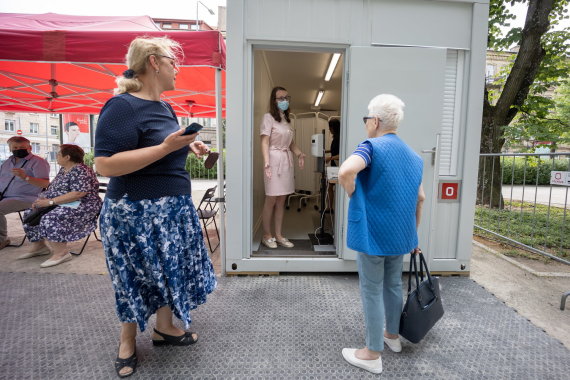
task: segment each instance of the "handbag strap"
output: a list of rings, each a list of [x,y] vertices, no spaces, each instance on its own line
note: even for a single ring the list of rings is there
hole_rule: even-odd
[[[10,180],[4,189],[0,194],[0,198],[3,198],[6,191],[12,182],[15,178],[16,176],[14,175]],[[21,166],[20,168],[23,168],[26,164],[28,161],[29,160],[24,160],[24,162]]]
[[[421,267],[425,266],[425,270],[426,274],[429,284],[433,291],[433,283],[431,274],[428,269],[427,263],[424,256],[423,257],[423,253],[420,253],[420,271],[422,271],[422,282],[423,280],[423,268]]]
[[[412,274],[414,274],[416,282],[416,289],[418,288],[420,283],[418,275],[417,260],[416,256],[418,255],[412,253],[410,259],[409,273],[408,284],[408,296],[410,292],[411,294],[412,282]],[[422,275],[422,279],[423,281],[423,277]]]
[[[428,269],[427,263],[423,254],[421,251],[417,254],[411,253],[409,269],[408,288],[408,295],[412,290],[412,274],[414,275],[416,282],[416,289],[420,288],[419,287],[420,283],[424,281],[424,276],[423,272],[425,266],[425,272],[431,289],[433,290],[434,286],[431,274]],[[418,269],[417,260],[417,256],[419,256],[420,265],[419,266],[419,272]]]

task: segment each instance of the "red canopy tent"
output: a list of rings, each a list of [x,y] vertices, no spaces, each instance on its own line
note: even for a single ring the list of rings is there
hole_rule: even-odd
[[[23,112],[76,113],[98,113],[106,100],[112,96],[116,77],[126,69],[124,62],[128,45],[136,36],[168,36],[182,44],[185,54],[177,79],[177,90],[165,93],[165,99],[172,105],[179,116],[216,117],[216,76],[219,71],[222,114],[225,109],[225,42],[218,31],[164,31],[159,29],[148,16],[128,17],[77,16],[54,14],[5,14],[0,14],[0,111]]]

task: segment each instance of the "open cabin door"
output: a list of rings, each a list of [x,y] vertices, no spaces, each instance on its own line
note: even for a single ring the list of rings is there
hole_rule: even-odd
[[[435,48],[407,47],[351,47],[349,50],[347,84],[347,126],[343,143],[347,155],[351,154],[360,142],[367,138],[362,118],[367,115],[367,105],[374,96],[384,93],[396,95],[406,104],[403,121],[399,127],[398,135],[424,159],[423,183],[426,196],[421,223],[419,229],[419,243],[429,259],[433,257],[430,250],[432,244],[431,240],[437,192],[437,182],[435,176],[437,172],[437,157],[436,150],[442,117],[442,106],[444,95],[444,77],[446,61],[446,50]],[[346,260],[356,260],[356,253],[346,246],[346,234],[342,232],[342,258]],[[346,196],[342,196],[344,214],[341,219],[345,224],[349,201]],[[346,232],[346,225],[339,227]]]

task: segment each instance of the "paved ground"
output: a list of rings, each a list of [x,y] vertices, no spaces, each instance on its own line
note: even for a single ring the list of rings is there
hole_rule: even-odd
[[[536,198],[536,202],[540,204],[548,205],[550,200],[552,206],[561,207],[570,207],[570,188],[562,186],[534,186],[530,185],[524,186],[514,185],[516,186],[504,185],[502,188],[502,193],[505,200],[511,199],[519,201],[523,200],[523,195],[525,203],[526,202],[534,203]]]
[[[268,277],[236,277],[220,278],[218,290],[209,297],[208,302],[193,313],[192,329],[200,334],[200,341],[194,346],[183,348],[158,348],[151,345],[149,331],[140,334],[137,343],[140,365],[134,379],[170,379],[207,378],[328,379],[373,378],[373,376],[344,362],[340,353],[343,347],[354,347],[363,344],[362,318],[356,274],[344,275],[291,275]],[[3,309],[0,358],[3,379],[111,379],[115,377],[112,363],[116,354],[118,327],[113,307],[114,301],[109,279],[105,276],[69,274],[5,273],[0,273],[0,304]],[[570,351],[492,295],[469,278],[441,278],[445,316],[419,345],[405,344],[402,354],[384,352],[384,378],[477,379],[561,379],[570,372]]]
[[[140,361],[139,369],[132,379],[245,378],[306,378],[321,379],[374,378],[367,373],[346,364],[339,353],[342,347],[363,345],[363,324],[356,274],[320,275],[302,274],[267,277],[237,277],[219,278],[219,287],[209,298],[207,303],[194,311],[192,329],[201,335],[197,345],[185,348],[155,348],[150,344],[149,330],[139,335],[137,343]],[[570,372],[570,350],[561,343],[570,327],[570,310],[559,311],[558,284],[552,295],[537,292],[537,288],[550,285],[536,285],[534,276],[512,270],[506,261],[485,255],[476,249],[473,256],[472,278],[441,278],[445,315],[423,342],[417,345],[405,344],[402,354],[384,353],[384,378],[477,379],[564,379]],[[45,258],[15,259],[24,248],[6,248],[0,252],[0,297],[1,317],[0,379],[115,379],[112,363],[116,354],[118,328],[110,280],[107,276],[100,242],[92,241],[83,255],[54,268],[40,269],[38,264]],[[11,234],[18,235],[16,215],[9,220]],[[219,269],[216,252],[213,259]]]

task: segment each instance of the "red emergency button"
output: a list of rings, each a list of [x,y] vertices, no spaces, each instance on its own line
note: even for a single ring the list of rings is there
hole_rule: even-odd
[[[442,200],[458,200],[459,198],[459,182],[441,182],[440,184],[439,199]]]

